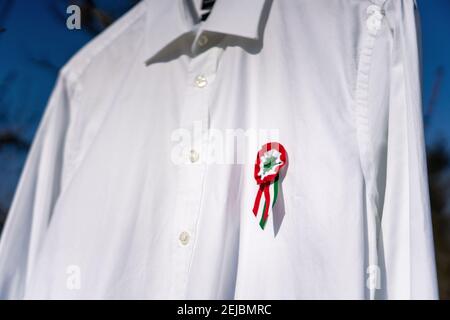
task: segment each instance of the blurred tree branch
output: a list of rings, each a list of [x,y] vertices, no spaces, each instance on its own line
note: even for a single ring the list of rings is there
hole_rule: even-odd
[[[439,283],[440,299],[450,299],[450,215],[449,211],[450,205],[450,155],[446,141],[442,139],[436,142],[427,148],[427,159],[429,186],[435,249],[436,253],[436,263]],[[444,68],[440,65],[436,70],[435,78],[433,84],[431,96],[424,114],[425,129],[428,128],[440,94],[445,73]]]
[[[439,66],[436,70],[435,77],[433,84],[432,91],[431,95],[424,112],[424,122],[426,127],[428,126],[432,114],[439,97],[443,80],[445,74],[445,70],[443,66]]]
[[[28,150],[30,146],[30,144],[26,141],[20,137],[20,135],[15,132],[11,131],[7,130],[9,131],[0,132],[0,151],[4,146],[9,145],[11,145],[23,150]]]
[[[86,28],[93,33],[98,33],[105,29],[112,24],[113,20],[110,14],[98,8],[95,4],[93,0],[76,0],[70,2],[79,6],[81,10],[81,16],[82,26]]]
[[[31,57],[32,62],[41,67],[57,75],[59,69],[56,65],[52,64],[49,60],[45,59]]]
[[[2,33],[6,31],[6,28],[2,25],[4,20],[5,20],[11,9],[13,4],[13,1],[11,0],[5,0],[0,3],[0,33]]]
[[[13,5],[13,0],[5,0],[0,3],[0,23],[5,20],[7,16],[11,10]]]
[[[1,234],[3,227],[4,226],[7,214],[7,210],[6,210],[1,207],[0,208],[0,234]]]

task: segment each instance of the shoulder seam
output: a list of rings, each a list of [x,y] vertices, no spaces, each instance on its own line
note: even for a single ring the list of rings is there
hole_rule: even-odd
[[[92,45],[96,38],[92,39],[83,47],[60,69],[59,74],[63,77],[70,83],[76,82],[83,74],[94,58],[104,50],[116,39],[132,25],[138,21],[142,17],[145,12],[144,8],[145,2],[143,1],[123,16],[112,25],[106,29],[100,34],[97,37],[97,42],[95,46]],[[125,17],[128,21],[120,23]]]

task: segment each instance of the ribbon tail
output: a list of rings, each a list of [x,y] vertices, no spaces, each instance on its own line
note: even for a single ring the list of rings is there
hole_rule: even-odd
[[[265,199],[265,203],[262,216],[259,224],[262,229],[264,229],[268,218],[270,205],[270,192],[269,188],[270,184],[265,186],[263,191]]]
[[[273,192],[272,207],[274,207],[277,199],[279,186],[279,176],[278,174],[273,184]]]
[[[253,210],[253,212],[255,216],[256,217],[258,213],[261,199],[263,192],[264,187],[261,184],[258,191],[258,192],[255,199]]]

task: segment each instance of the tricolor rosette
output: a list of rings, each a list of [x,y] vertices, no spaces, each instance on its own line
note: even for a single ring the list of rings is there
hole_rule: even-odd
[[[275,142],[271,142],[264,145],[260,151],[258,152],[254,169],[254,176],[259,187],[257,195],[255,199],[253,210],[255,217],[259,218],[259,225],[263,230],[269,216],[269,211],[271,211],[275,204],[277,198],[279,186],[279,171],[285,166],[287,159],[285,148],[279,143]],[[264,194],[264,201],[260,200]]]

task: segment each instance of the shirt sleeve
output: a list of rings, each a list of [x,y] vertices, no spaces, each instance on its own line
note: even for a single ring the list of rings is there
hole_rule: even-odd
[[[434,299],[438,298],[428,187],[422,116],[420,75],[419,36],[417,9],[413,0],[386,1],[386,17],[392,32],[392,43],[389,62],[390,66],[388,104],[388,111],[384,200],[381,206],[381,225],[379,239],[379,254],[384,277],[382,292],[383,298],[392,299]]]
[[[0,244],[0,299],[19,299],[23,297],[25,287],[30,268],[34,261],[47,228],[55,202],[60,191],[62,173],[66,131],[69,119],[69,101],[64,77],[60,74],[37,132],[23,170],[3,232]]]

